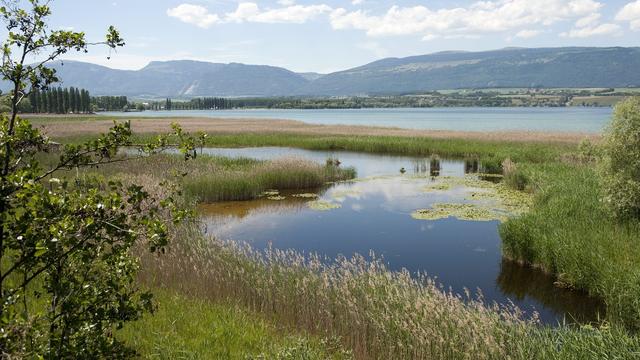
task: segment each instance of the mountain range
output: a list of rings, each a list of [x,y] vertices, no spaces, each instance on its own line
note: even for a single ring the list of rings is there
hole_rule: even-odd
[[[93,64],[73,61],[56,62],[51,65],[57,70],[63,86],[73,86],[87,89],[94,95],[123,95],[139,98],[184,98],[204,96],[327,96],[417,93],[435,90],[469,88],[542,87],[554,88],[623,87],[640,87],[640,48],[613,47],[609,48],[567,47],[563,48],[511,48],[480,52],[445,52],[401,58],[387,58],[358,67],[325,75],[314,73],[296,73],[279,67],[233,63],[225,64],[183,60],[179,61],[152,62],[140,70],[119,70]]]

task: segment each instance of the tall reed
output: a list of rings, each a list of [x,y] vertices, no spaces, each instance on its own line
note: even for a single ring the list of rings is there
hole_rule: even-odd
[[[412,277],[408,272],[389,272],[380,260],[367,261],[362,256],[331,260],[312,255],[306,257],[296,252],[271,249],[261,253],[246,246],[205,237],[197,227],[187,226],[179,230],[169,253],[163,257],[143,257],[141,281],[149,286],[174,289],[198,297],[226,303],[239,304],[270,317],[289,327],[324,336],[338,336],[358,359],[472,359],[591,358],[595,356],[624,358],[628,354],[640,355],[640,340],[616,328],[603,330],[562,328],[555,330],[538,327],[535,319],[525,320],[514,306],[501,307],[489,304],[468,294],[463,297],[445,291],[427,277]]]

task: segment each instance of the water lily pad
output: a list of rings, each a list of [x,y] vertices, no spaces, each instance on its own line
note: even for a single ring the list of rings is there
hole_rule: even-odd
[[[287,197],[276,195],[278,196],[271,196],[267,197],[268,200],[279,201],[287,199],[285,198]]]
[[[432,184],[428,186],[427,186],[423,189],[425,192],[438,191],[446,191],[450,190],[453,186],[454,185],[449,182],[437,182],[439,183]]]
[[[307,203],[307,205],[310,209],[318,211],[327,211],[329,210],[341,208],[341,204],[322,200],[317,200],[315,201],[311,201]]]
[[[473,204],[443,203],[433,204],[432,209],[420,209],[413,212],[411,216],[415,219],[422,220],[437,220],[452,217],[462,220],[469,221],[487,221],[504,220],[504,215],[487,208]]]
[[[277,190],[268,190],[263,192],[262,191],[262,196],[277,196],[279,195],[279,191]]]
[[[306,199],[314,198],[318,198],[319,196],[318,194],[312,193],[302,193],[300,194],[294,194],[293,197],[300,198],[308,198]]]

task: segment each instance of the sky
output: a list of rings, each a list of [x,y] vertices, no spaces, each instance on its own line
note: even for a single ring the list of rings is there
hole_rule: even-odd
[[[102,40],[108,25],[115,25],[126,40],[127,46],[111,54],[105,48],[94,48],[88,55],[68,54],[67,59],[86,61],[120,69],[140,69],[151,61],[179,60],[186,59],[225,63],[234,62],[280,66],[294,71],[327,73],[362,65],[386,57],[401,57],[453,50],[477,51],[513,47],[610,46],[640,46],[640,0],[517,0],[451,1],[429,0],[418,1],[346,0],[89,0],[52,0],[52,29],[71,29],[85,32],[89,40]]]

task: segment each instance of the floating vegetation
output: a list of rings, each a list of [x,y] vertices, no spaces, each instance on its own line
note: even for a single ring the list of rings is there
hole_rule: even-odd
[[[440,204],[433,204],[431,209],[420,209],[412,213],[412,218],[420,220],[437,220],[452,217],[462,220],[469,221],[489,221],[502,220],[504,219],[504,215],[490,209],[474,204],[438,203]]]
[[[278,201],[285,200],[286,198],[286,197],[278,195],[274,196],[270,196],[266,198],[269,200]]]
[[[312,193],[302,193],[300,194],[296,194],[292,195],[293,197],[300,198],[310,199],[314,198],[318,198],[319,196],[318,194]]]
[[[316,201],[311,201],[307,203],[308,207],[313,210],[320,211],[326,211],[341,208],[341,204],[322,200],[314,200]]]
[[[279,194],[280,194],[278,190],[269,190],[262,192],[262,194],[260,195],[270,197],[279,196]]]
[[[478,175],[469,175],[461,178],[453,177],[441,177],[437,183],[426,187],[422,190],[426,192],[437,191],[446,191],[456,188],[464,188],[469,193],[464,199],[468,201],[481,202],[483,204],[476,204],[476,206],[498,214],[501,220],[509,216],[518,216],[526,212],[532,204],[533,198],[531,194],[525,192],[512,189],[500,182],[496,183],[478,178]],[[499,179],[501,175],[493,174],[482,174],[482,176],[489,176],[490,179]],[[428,216],[436,216],[432,214]]]
[[[500,174],[486,173],[479,173],[475,175],[479,177],[480,178],[494,178],[499,179],[504,178],[504,175]]]
[[[438,191],[447,191],[451,189],[453,187],[451,183],[445,182],[437,182],[439,183],[432,184],[427,186],[423,189],[425,192]]]

